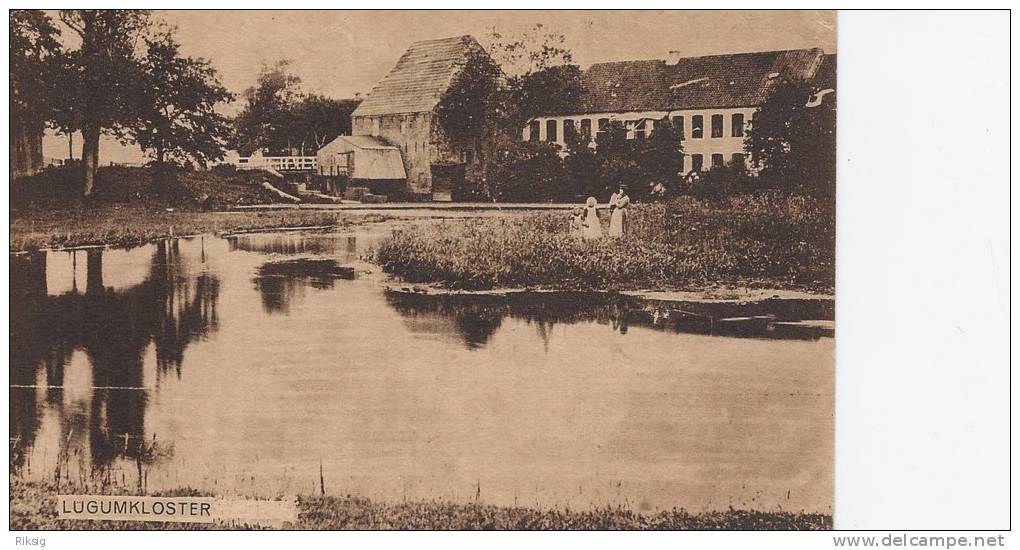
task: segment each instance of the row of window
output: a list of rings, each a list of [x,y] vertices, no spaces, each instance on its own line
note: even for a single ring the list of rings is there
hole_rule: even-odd
[[[686,155],[681,160],[681,172],[691,171],[698,172],[704,171],[704,156],[701,154],[690,154],[691,164],[689,171],[686,165]],[[722,168],[725,164],[725,156],[721,153],[716,153],[711,155],[711,168]],[[745,155],[742,153],[733,153],[730,157],[730,161],[733,166],[745,166]]]
[[[710,120],[710,134],[711,138],[722,138],[724,131],[724,115],[720,114],[712,114]],[[731,137],[744,137],[745,116],[741,113],[733,113],[731,116]],[[693,115],[691,118],[691,133],[689,137],[692,139],[702,139],[704,136],[704,119],[703,115]],[[683,131],[686,137],[686,133],[683,116],[675,116],[671,119],[675,127]]]
[[[684,132],[684,136],[693,139],[704,139],[704,115],[691,115],[691,134],[687,136],[685,125],[685,117],[681,115],[671,117],[672,125]],[[722,138],[724,131],[724,114],[712,114],[710,120],[710,138]],[[731,118],[731,137],[743,137],[745,129],[745,118],[743,113],[732,113]],[[545,124],[546,128],[546,141],[559,141],[557,120],[547,120]],[[634,131],[634,136],[639,139],[646,138],[651,132],[644,120],[635,123],[630,129]],[[579,133],[581,137],[588,138],[592,135],[592,119],[585,118],[579,120]],[[539,141],[540,135],[540,121],[534,119],[529,126],[529,141]],[[565,137],[578,129],[576,121],[572,119],[564,119],[563,124],[563,130]],[[610,122],[610,118],[598,118],[598,132],[605,131]]]

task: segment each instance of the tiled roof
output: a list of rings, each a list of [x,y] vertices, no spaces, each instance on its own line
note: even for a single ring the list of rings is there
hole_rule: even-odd
[[[582,113],[681,110],[755,106],[763,103],[771,85],[779,74],[811,79],[822,59],[824,53],[819,49],[806,49],[732,54],[682,58],[674,65],[661,60],[624,61],[594,64],[583,73]]]
[[[375,86],[353,113],[351,117],[406,113],[430,112],[437,104],[453,78],[463,65],[468,52],[475,48],[482,49],[472,36],[455,37],[414,42],[399,60],[394,68]]]

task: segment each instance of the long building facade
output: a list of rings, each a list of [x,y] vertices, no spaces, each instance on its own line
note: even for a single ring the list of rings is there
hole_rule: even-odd
[[[835,55],[825,55],[820,48],[720,55],[683,58],[673,53],[670,60],[627,61],[595,64],[582,73],[582,96],[579,112],[545,116],[534,119],[523,129],[522,139],[552,142],[565,146],[565,136],[574,130],[594,144],[598,131],[607,127],[613,121],[624,122],[628,131],[628,138],[637,139],[650,136],[657,124],[666,119],[683,130],[683,172],[702,171],[732,163],[740,163],[749,169],[754,169],[744,151],[744,138],[755,112],[781,77],[794,77],[815,81],[820,88],[835,88]]]

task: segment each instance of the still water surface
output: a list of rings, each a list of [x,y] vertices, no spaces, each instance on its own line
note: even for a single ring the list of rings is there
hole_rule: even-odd
[[[424,299],[388,292],[379,277],[349,274],[359,255],[394,228],[390,222],[341,233],[271,234],[180,239],[125,250],[99,249],[11,256],[10,432],[13,470],[26,477],[72,482],[95,476],[151,490],[188,486],[232,494],[272,496],[320,492],[357,495],[392,501],[419,498],[573,508],[617,504],[644,510],[679,507],[697,511],[734,507],[832,512],[833,485],[833,340],[828,337],[739,337],[664,328],[657,313],[631,312],[614,302],[581,296],[509,304]]]

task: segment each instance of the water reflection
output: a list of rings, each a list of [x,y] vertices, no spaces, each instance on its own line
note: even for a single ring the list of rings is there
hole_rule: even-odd
[[[187,263],[181,256],[177,239],[124,252],[95,249],[72,252],[70,265],[72,281],[78,281],[80,269],[84,269],[86,284],[82,293],[74,283],[68,291],[51,294],[48,287],[46,252],[12,256],[10,289],[11,395],[10,434],[13,440],[12,464],[21,466],[25,457],[24,450],[34,446],[40,423],[39,401],[44,400],[60,418],[60,453],[80,448],[87,433],[87,451],[93,466],[103,468],[119,455],[135,459],[149,458],[155,446],[144,443],[144,420],[151,389],[165,376],[179,377],[187,345],[217,330],[219,323],[217,308],[219,281],[215,275],[204,271],[190,276]],[[111,254],[150,254],[148,272],[141,282],[118,291],[104,283],[104,255]],[[147,382],[143,371],[144,356],[150,347],[155,351],[156,378]],[[84,354],[86,376],[67,377],[66,369],[74,366],[77,354]]]
[[[238,235],[227,237],[230,251],[241,251],[265,254],[293,255],[302,254],[328,254],[354,256],[358,250],[356,235],[350,235],[340,238],[330,234],[251,234],[249,235]]]
[[[658,302],[617,295],[565,292],[501,296],[485,295],[431,295],[397,291],[386,291],[386,302],[402,315],[409,330],[420,333],[456,333],[468,349],[480,349],[497,332],[505,318],[520,319],[534,326],[538,336],[547,348],[552,329],[558,324],[592,322],[609,326],[624,336],[632,325],[668,332],[776,339],[803,339],[812,340],[832,335],[832,329],[824,324],[804,324],[804,320],[831,320],[834,313],[830,302],[821,300],[776,300],[751,303],[717,302]]]
[[[492,504],[580,507],[611,504],[724,510],[728,505],[828,511],[832,492],[832,340],[795,325],[788,334],[782,323],[832,318],[831,307],[816,303],[690,304],[643,302],[620,296],[563,294],[499,297],[438,297],[389,292],[372,276],[346,280],[359,255],[394,228],[376,223],[349,234],[246,235],[227,239],[183,239],[135,249],[42,253],[11,257],[11,401],[12,470],[35,479],[93,471],[155,490],[194,487],[220,493],[271,496],[317,493],[323,470],[327,494],[350,493],[383,500],[416,499],[478,500]]]
[[[304,296],[305,288],[309,286],[319,290],[332,290],[337,279],[354,279],[354,268],[339,265],[336,260],[301,258],[292,260],[265,263],[258,268],[254,281],[255,287],[259,292],[264,310],[268,313],[289,313],[291,303]]]

